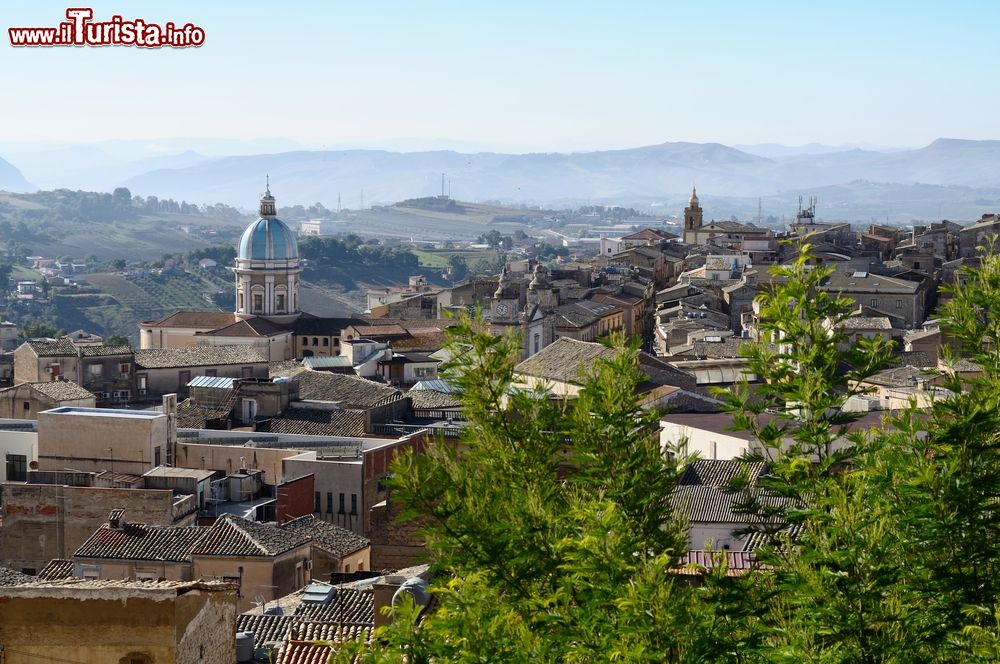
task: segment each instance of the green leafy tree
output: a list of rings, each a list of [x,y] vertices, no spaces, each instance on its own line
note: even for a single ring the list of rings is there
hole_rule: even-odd
[[[21,336],[25,338],[52,338],[64,333],[54,326],[40,321],[30,320],[21,325]]]
[[[449,257],[448,262],[452,272],[452,279],[455,281],[460,281],[469,275],[469,269],[466,260],[463,256],[456,254]]]
[[[393,498],[408,506],[407,518],[423,518],[437,580],[433,589],[436,605],[424,615],[408,604],[394,610],[394,621],[371,645],[347,644],[335,656],[341,661],[577,661],[898,663],[902,662],[1000,662],[1000,327],[1000,257],[985,253],[981,268],[967,270],[940,313],[944,332],[963,361],[948,354],[940,392],[926,410],[912,406],[887,418],[883,428],[849,431],[848,399],[866,393],[866,380],[887,363],[892,349],[885,340],[850,340],[842,324],[852,313],[852,302],[821,289],[830,269],[812,264],[808,245],[793,263],[775,268],[777,285],[758,298],[761,341],[747,344],[749,370],[759,381],[722,392],[737,428],[750,432],[755,443],[750,459],[767,462],[768,472],[752,486],[740,475],[729,486],[763,548],[757,549],[761,568],[728,580],[721,566],[693,588],[671,573],[685,547],[685,524],[670,511],[669,500],[684,460],[662,455],[654,440],[655,416],[637,407],[633,389],[641,379],[633,350],[619,345],[615,358],[592,365],[578,399],[550,401],[544,390],[512,390],[519,340],[491,336],[480,321],[463,320],[456,329],[448,375],[459,386],[470,424],[460,446],[439,441],[396,462]]]
[[[393,498],[408,506],[407,517],[424,519],[433,566],[444,579],[433,588],[438,606],[417,624],[414,611],[399,610],[393,625],[363,655],[365,661],[609,661],[682,662],[709,641],[715,649],[734,642],[732,624],[689,631],[705,610],[689,584],[670,572],[686,549],[686,525],[671,512],[670,497],[681,473],[681,461],[661,454],[657,433],[657,414],[639,409],[635,389],[642,380],[635,349],[618,345],[613,360],[599,360],[587,369],[586,384],[575,400],[551,400],[544,389],[512,390],[521,343],[513,336],[494,337],[481,321],[465,319],[452,331],[454,358],[444,370],[461,391],[469,423],[460,445],[437,440],[422,454],[408,454],[395,463]],[[347,662],[364,646],[344,647],[338,656]]]
[[[904,645],[905,631],[890,629],[900,619],[896,583],[900,553],[884,532],[890,521],[878,491],[880,483],[867,472],[879,445],[863,432],[848,433],[848,425],[858,416],[843,409],[849,398],[867,392],[864,381],[887,364],[892,347],[880,338],[851,342],[842,324],[852,314],[853,302],[820,288],[833,269],[811,265],[810,245],[803,245],[793,263],[772,270],[779,286],[758,296],[760,341],[747,344],[749,372],[760,380],[752,391],[747,383],[723,392],[737,428],[750,432],[757,445],[747,460],[768,462],[768,474],[751,489],[738,477],[731,488],[742,491],[740,507],[755,530],[770,541],[758,554],[773,570],[755,577],[764,587],[779,579],[781,592],[772,593],[765,619],[770,629],[773,661],[881,661]]]
[[[898,524],[895,535],[910,549],[909,588],[913,604],[923,607],[916,643],[953,661],[1000,661],[1000,540],[1000,457],[997,450],[1000,439],[1000,255],[985,250],[979,268],[963,267],[959,284],[944,288],[949,299],[939,312],[943,333],[949,343],[944,349],[946,370],[942,387],[946,395],[935,400],[926,414],[907,413],[898,419],[891,456],[885,465],[893,473],[883,484]]]

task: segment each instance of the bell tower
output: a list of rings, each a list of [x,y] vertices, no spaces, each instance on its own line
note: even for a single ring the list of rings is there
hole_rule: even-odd
[[[510,325],[517,324],[520,311],[520,289],[518,285],[511,282],[506,265],[501,270],[497,289],[494,293],[491,305],[491,324],[496,325]]]
[[[684,242],[688,244],[697,244],[697,230],[701,228],[703,223],[703,209],[701,208],[695,187],[693,187],[691,196],[688,205],[684,210]]]

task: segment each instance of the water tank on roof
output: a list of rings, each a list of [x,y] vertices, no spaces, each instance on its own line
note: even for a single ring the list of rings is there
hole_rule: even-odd
[[[236,659],[238,663],[248,663],[253,661],[254,657],[254,636],[252,632],[238,632],[236,635]]]
[[[424,607],[428,605],[431,597],[428,588],[428,582],[419,577],[412,577],[404,582],[396,591],[393,596],[391,602],[393,607],[399,606],[405,596],[410,595],[413,599],[414,605]]]

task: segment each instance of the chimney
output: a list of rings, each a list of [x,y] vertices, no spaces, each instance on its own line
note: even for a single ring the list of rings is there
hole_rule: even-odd
[[[173,393],[164,395],[162,399],[163,412],[167,415],[168,421],[168,425],[166,445],[166,466],[174,466],[177,440],[177,395]]]
[[[125,513],[124,509],[112,509],[108,517],[108,524],[111,529],[116,530],[123,530],[125,526],[124,513]]]

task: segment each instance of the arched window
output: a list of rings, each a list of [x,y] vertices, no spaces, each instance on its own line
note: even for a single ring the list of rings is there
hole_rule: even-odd
[[[118,660],[118,664],[153,664],[154,660],[148,654],[136,652],[131,652]]]

